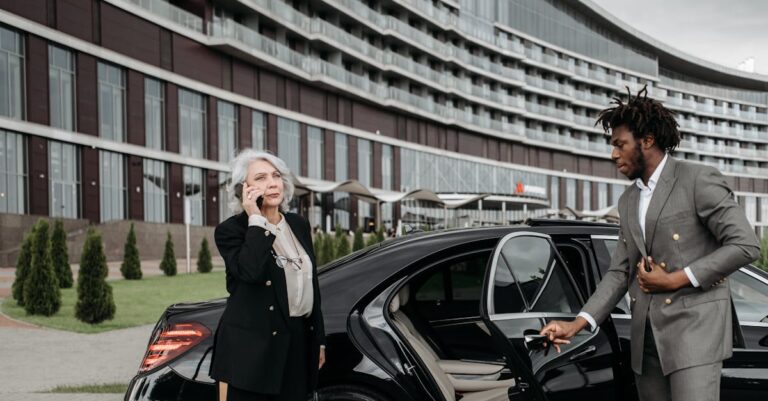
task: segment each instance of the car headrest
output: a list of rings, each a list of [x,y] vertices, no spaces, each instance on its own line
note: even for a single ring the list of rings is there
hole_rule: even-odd
[[[403,306],[407,304],[409,300],[409,287],[406,283],[400,290],[398,294],[399,296],[400,306]]]
[[[396,294],[393,298],[389,306],[389,310],[391,313],[395,313],[399,311],[400,305],[400,299],[399,294]]]

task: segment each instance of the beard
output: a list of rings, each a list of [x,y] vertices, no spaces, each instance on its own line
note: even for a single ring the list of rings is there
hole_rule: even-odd
[[[637,142],[634,154],[632,158],[632,170],[628,171],[627,178],[633,180],[641,178],[643,173],[645,169],[646,161],[644,155],[642,151],[641,144]]]

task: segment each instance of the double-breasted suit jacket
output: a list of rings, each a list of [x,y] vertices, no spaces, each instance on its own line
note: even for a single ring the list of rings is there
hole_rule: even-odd
[[[728,275],[759,257],[759,245],[755,234],[722,175],[714,168],[673,159],[670,155],[663,169],[647,210],[644,240],[638,216],[640,189],[635,185],[630,185],[621,196],[618,207],[621,218],[619,241],[612,257],[610,268],[593,295],[582,310],[601,322],[609,315],[621,297],[628,291],[631,298],[631,357],[633,370],[641,375],[645,326],[648,319],[653,330],[662,370],[665,375],[684,368],[719,362],[732,356],[732,310]],[[638,261],[650,255],[656,263],[669,272],[689,268],[700,287],[690,286],[666,293],[645,293],[639,287],[636,277]]]
[[[308,341],[311,354],[308,359],[309,390],[316,389],[320,346],[325,344],[325,338],[316,268],[316,261],[312,245],[310,226],[304,218],[297,214],[285,213],[284,218],[312,262],[313,304],[312,312],[308,318],[309,334],[307,338],[290,338],[288,329],[289,309],[284,271],[278,266],[272,254],[272,248],[275,236],[263,228],[248,225],[248,217],[245,211],[228,219],[217,226],[214,239],[226,265],[226,286],[230,294],[216,333],[210,371],[211,377],[245,390],[267,394],[276,394],[280,392],[288,349],[292,341]]]

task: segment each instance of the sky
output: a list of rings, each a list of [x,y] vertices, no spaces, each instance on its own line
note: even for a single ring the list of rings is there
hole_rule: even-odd
[[[727,67],[736,68],[739,63],[750,57],[755,58],[755,73],[768,75],[768,0],[591,0],[595,3],[619,19],[638,30],[683,52]]]

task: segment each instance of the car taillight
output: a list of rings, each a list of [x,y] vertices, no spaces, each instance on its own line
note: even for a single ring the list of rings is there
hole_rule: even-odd
[[[192,348],[210,336],[210,330],[202,324],[194,322],[188,323],[175,323],[165,328],[158,334],[153,335],[153,339],[149,345],[146,353],[139,370],[141,372],[146,372],[171,361]]]

